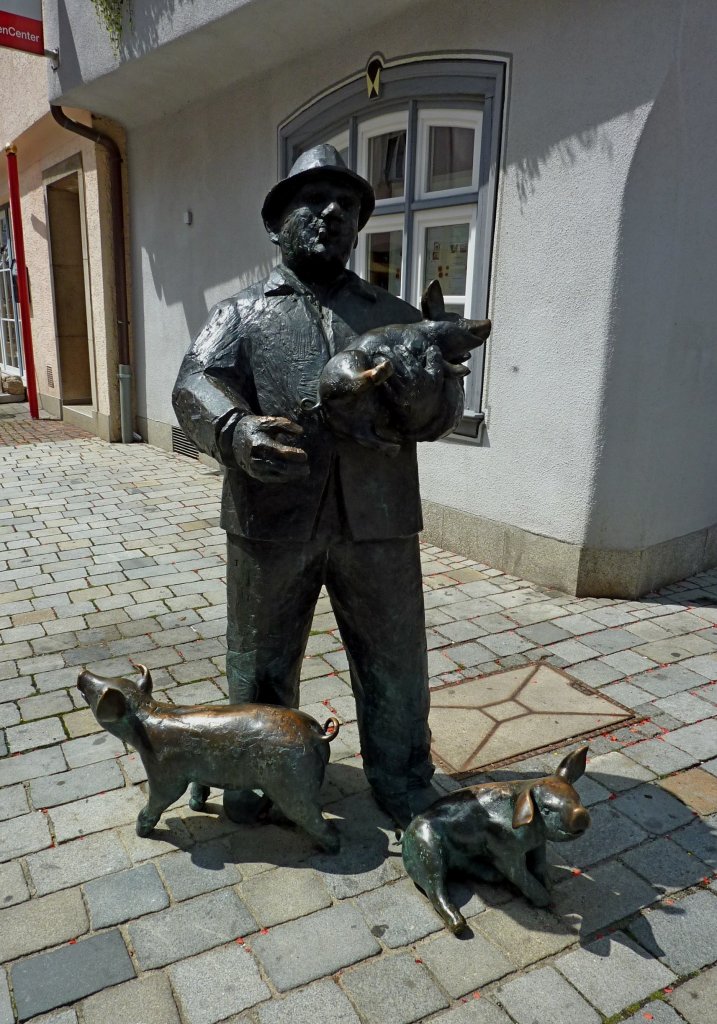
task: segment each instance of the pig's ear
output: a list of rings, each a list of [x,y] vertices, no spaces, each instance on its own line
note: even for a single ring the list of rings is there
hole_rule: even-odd
[[[445,305],[441,286],[438,280],[434,279],[429,284],[423,294],[421,301],[421,308],[424,318],[428,320],[439,320],[443,318],[445,314]]]
[[[562,780],[572,785],[577,780],[585,773],[586,761],[589,748],[587,745],[571,753],[565,757],[556,770],[555,775]]]
[[[118,721],[125,715],[127,707],[126,699],[123,693],[118,690],[110,688],[106,690],[99,699],[96,710],[96,717],[99,723],[104,726],[112,724]]]
[[[146,666],[140,664],[138,665],[139,673],[137,683],[139,690],[144,694],[148,696],[152,693],[152,680],[150,672]]]
[[[518,797],[515,804],[512,822],[512,827],[515,829],[528,825],[533,821],[535,810],[532,794],[530,789],[525,789]]]

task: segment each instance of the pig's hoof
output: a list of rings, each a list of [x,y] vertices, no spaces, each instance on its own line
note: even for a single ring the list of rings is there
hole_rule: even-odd
[[[448,927],[454,935],[459,935],[468,929],[468,926],[466,920],[460,912],[457,912],[448,923]]]
[[[148,837],[152,832],[156,823],[154,820],[148,821],[138,818],[136,825],[136,834],[140,837]]]
[[[340,840],[340,836],[335,826],[327,822],[328,827],[326,832],[317,840],[322,849],[326,852],[331,854],[335,854],[339,852],[341,844]]]

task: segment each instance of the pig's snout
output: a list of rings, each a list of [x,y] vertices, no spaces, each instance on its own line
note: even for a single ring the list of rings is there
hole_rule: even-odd
[[[569,831],[577,836],[585,832],[589,826],[591,821],[589,812],[581,806],[573,809],[569,819],[568,826]]]
[[[96,678],[91,672],[84,670],[78,677],[77,687],[89,705],[98,697],[102,687],[101,681]]]

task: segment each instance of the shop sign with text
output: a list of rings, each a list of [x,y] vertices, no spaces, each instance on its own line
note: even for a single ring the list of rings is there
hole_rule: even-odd
[[[44,44],[42,14],[42,0],[0,0],[0,46],[11,48],[36,54],[44,54]]]

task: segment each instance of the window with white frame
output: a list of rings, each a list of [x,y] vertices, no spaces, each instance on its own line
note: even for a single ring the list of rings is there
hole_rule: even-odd
[[[298,154],[323,141],[337,147],[348,165],[370,181],[377,197],[375,211],[359,238],[352,268],[362,277],[417,306],[427,284],[436,277],[441,283],[447,309],[470,318],[483,318],[487,313],[504,67],[502,63],[462,58],[417,60],[385,64],[381,77],[382,89],[379,99],[368,99],[363,75],[308,104],[280,127],[281,171],[285,175]],[[475,437],[482,417],[483,349],[471,356],[471,375],[466,378],[466,416],[458,432]]]

